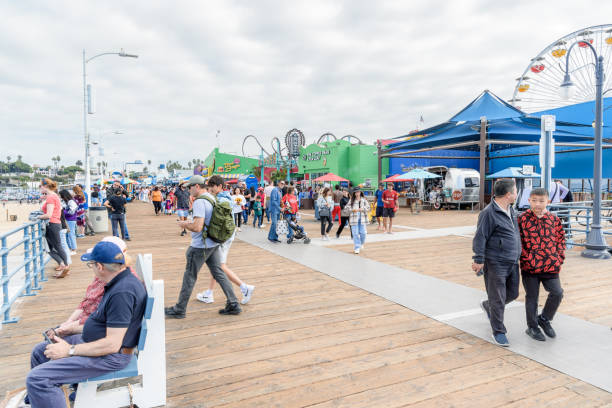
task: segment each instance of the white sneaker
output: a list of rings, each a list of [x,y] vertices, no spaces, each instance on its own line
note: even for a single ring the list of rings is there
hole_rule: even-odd
[[[241,300],[241,304],[247,304],[250,300],[252,296],[255,286],[251,285],[246,285],[246,290],[242,292],[243,294],[243,299]]]
[[[265,228],[266,224],[264,224],[262,223],[260,227],[261,228]]]
[[[360,253],[360,249],[355,249],[354,252],[355,254],[359,254]]]
[[[361,249],[365,249],[365,245],[363,243],[360,248]]]
[[[77,254],[77,252],[73,250],[73,251],[70,252],[70,255],[73,256]]]
[[[204,303],[213,303],[214,301],[214,297],[212,293],[206,291],[204,292],[198,293],[196,297],[197,299],[198,300]]]
[[[237,231],[240,232],[242,231],[241,228],[237,228]]]

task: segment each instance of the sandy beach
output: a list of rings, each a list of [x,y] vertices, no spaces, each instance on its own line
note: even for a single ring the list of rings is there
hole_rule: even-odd
[[[11,230],[18,227],[24,223],[28,222],[28,216],[31,211],[39,210],[40,206],[38,203],[34,204],[29,204],[25,203],[21,204],[17,202],[3,202],[0,206],[0,234]],[[10,215],[17,215],[17,221],[9,221]]]

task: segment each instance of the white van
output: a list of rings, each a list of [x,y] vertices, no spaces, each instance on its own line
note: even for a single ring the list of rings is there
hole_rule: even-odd
[[[477,170],[466,168],[448,168],[444,166],[427,167],[425,170],[442,176],[442,189],[443,195],[442,204],[446,203],[451,204],[479,203],[480,178],[480,174]],[[440,184],[440,179],[431,179],[429,183]]]

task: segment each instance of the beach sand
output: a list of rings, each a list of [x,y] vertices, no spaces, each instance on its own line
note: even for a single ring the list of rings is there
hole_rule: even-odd
[[[33,211],[40,210],[40,204],[29,204],[25,203],[21,204],[17,202],[2,202],[0,205],[0,234],[7,232],[20,226],[23,224],[28,222],[28,215]],[[17,215],[17,221],[9,221],[9,215]]]

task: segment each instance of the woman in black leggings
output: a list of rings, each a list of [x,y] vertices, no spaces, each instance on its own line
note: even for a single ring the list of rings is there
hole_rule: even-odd
[[[333,220],[332,222],[331,212],[334,206],[334,203],[331,194],[331,189],[326,187],[320,195],[317,201],[318,206],[321,225],[321,235],[323,240],[329,240],[328,234],[331,230],[333,226]],[[327,229],[325,226],[327,223]]]
[[[54,277],[59,278],[63,278],[68,275],[70,271],[70,267],[67,260],[68,254],[66,254],[62,246],[60,234],[61,230],[61,214],[62,210],[60,198],[56,193],[57,185],[55,182],[49,179],[42,179],[40,187],[41,193],[46,195],[46,199],[42,207],[44,214],[37,217],[42,220],[49,220],[46,229],[45,236],[49,249],[49,254],[58,264],[57,272]]]

